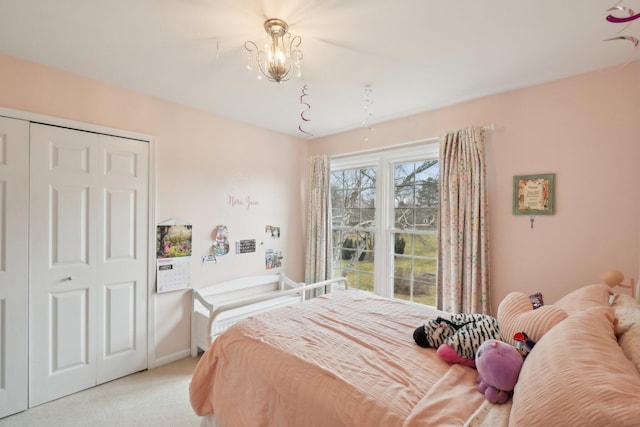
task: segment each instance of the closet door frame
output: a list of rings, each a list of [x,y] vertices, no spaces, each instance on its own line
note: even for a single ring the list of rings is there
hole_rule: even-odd
[[[155,261],[156,232],[155,228],[156,218],[156,137],[151,135],[71,120],[0,107],[0,116],[48,125],[57,126],[137,140],[148,143],[149,147],[148,190],[149,194],[148,207],[148,222],[149,226],[147,248],[148,253],[147,314],[147,368],[151,369],[159,366],[155,352],[155,282],[156,278]]]

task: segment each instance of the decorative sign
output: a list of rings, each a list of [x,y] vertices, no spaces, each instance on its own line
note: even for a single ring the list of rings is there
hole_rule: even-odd
[[[543,174],[539,175],[534,175],[514,176],[513,183],[513,214],[518,215],[550,215],[554,213],[554,188],[555,174]]]
[[[237,242],[236,243],[236,254],[239,254],[252,253],[256,251],[256,240],[254,239],[251,239],[247,240],[241,240]]]
[[[232,207],[242,207],[248,210],[252,207],[259,205],[259,201],[254,200],[248,195],[243,198],[234,196],[235,195],[228,195],[228,204]]]

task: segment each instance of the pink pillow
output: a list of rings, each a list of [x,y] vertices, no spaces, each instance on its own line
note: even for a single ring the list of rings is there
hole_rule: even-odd
[[[548,332],[535,346],[525,361],[515,388],[510,418],[510,425],[531,427],[570,426],[635,426],[640,419],[640,374],[618,346],[614,332],[614,309],[606,306],[582,310],[569,317]]]
[[[497,313],[497,318],[501,334],[503,341],[507,342],[515,346],[516,342],[513,338],[514,334],[518,332],[525,332],[532,340],[537,341],[553,327],[567,317],[567,313],[563,310],[552,305],[546,305],[534,310],[529,297],[523,293],[519,292],[511,292],[500,302]]]
[[[553,304],[555,306],[564,310],[570,316],[575,313],[591,307],[597,307],[608,306],[608,299],[610,294],[608,285],[602,284],[594,284],[592,285],[584,286],[569,293]]]

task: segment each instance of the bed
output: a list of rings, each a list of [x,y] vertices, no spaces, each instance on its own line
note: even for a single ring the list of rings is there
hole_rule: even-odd
[[[350,290],[324,295],[296,305],[277,309],[239,322],[220,335],[201,357],[190,383],[190,399],[194,411],[203,417],[203,424],[223,427],[246,426],[399,426],[507,426],[594,425],[637,426],[640,422],[640,359],[637,348],[640,341],[640,311],[635,300],[621,296],[609,305],[610,289],[605,285],[591,285],[572,292],[555,303],[536,310],[522,305],[524,294],[512,293],[499,305],[498,322],[508,330],[527,326],[538,342],[525,361],[512,398],[506,405],[490,404],[476,388],[477,372],[471,367],[446,363],[438,357],[435,350],[418,347],[412,339],[412,331],[426,320],[444,314],[428,307],[384,298],[360,291]]]

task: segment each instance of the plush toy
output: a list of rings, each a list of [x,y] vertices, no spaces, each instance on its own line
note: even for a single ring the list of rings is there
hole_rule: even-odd
[[[502,404],[508,401],[515,386],[523,363],[523,358],[518,350],[513,346],[502,341],[493,339],[482,343],[478,349],[475,361],[478,374],[478,390],[483,393],[488,401],[494,403]]]
[[[423,325],[415,329],[413,336],[416,343],[422,347],[438,348],[446,339],[454,334],[458,330],[457,325],[447,319],[440,317],[428,321]]]
[[[417,344],[423,347],[437,348],[437,355],[449,363],[458,363],[468,366],[475,367],[476,351],[482,342],[489,339],[501,339],[497,320],[491,316],[480,314],[455,314],[446,319],[441,317],[427,322],[414,330],[414,339]]]
[[[533,348],[536,343],[535,341],[529,338],[527,334],[523,331],[515,333],[513,338],[516,343],[515,348],[521,355],[524,360],[527,356]]]

